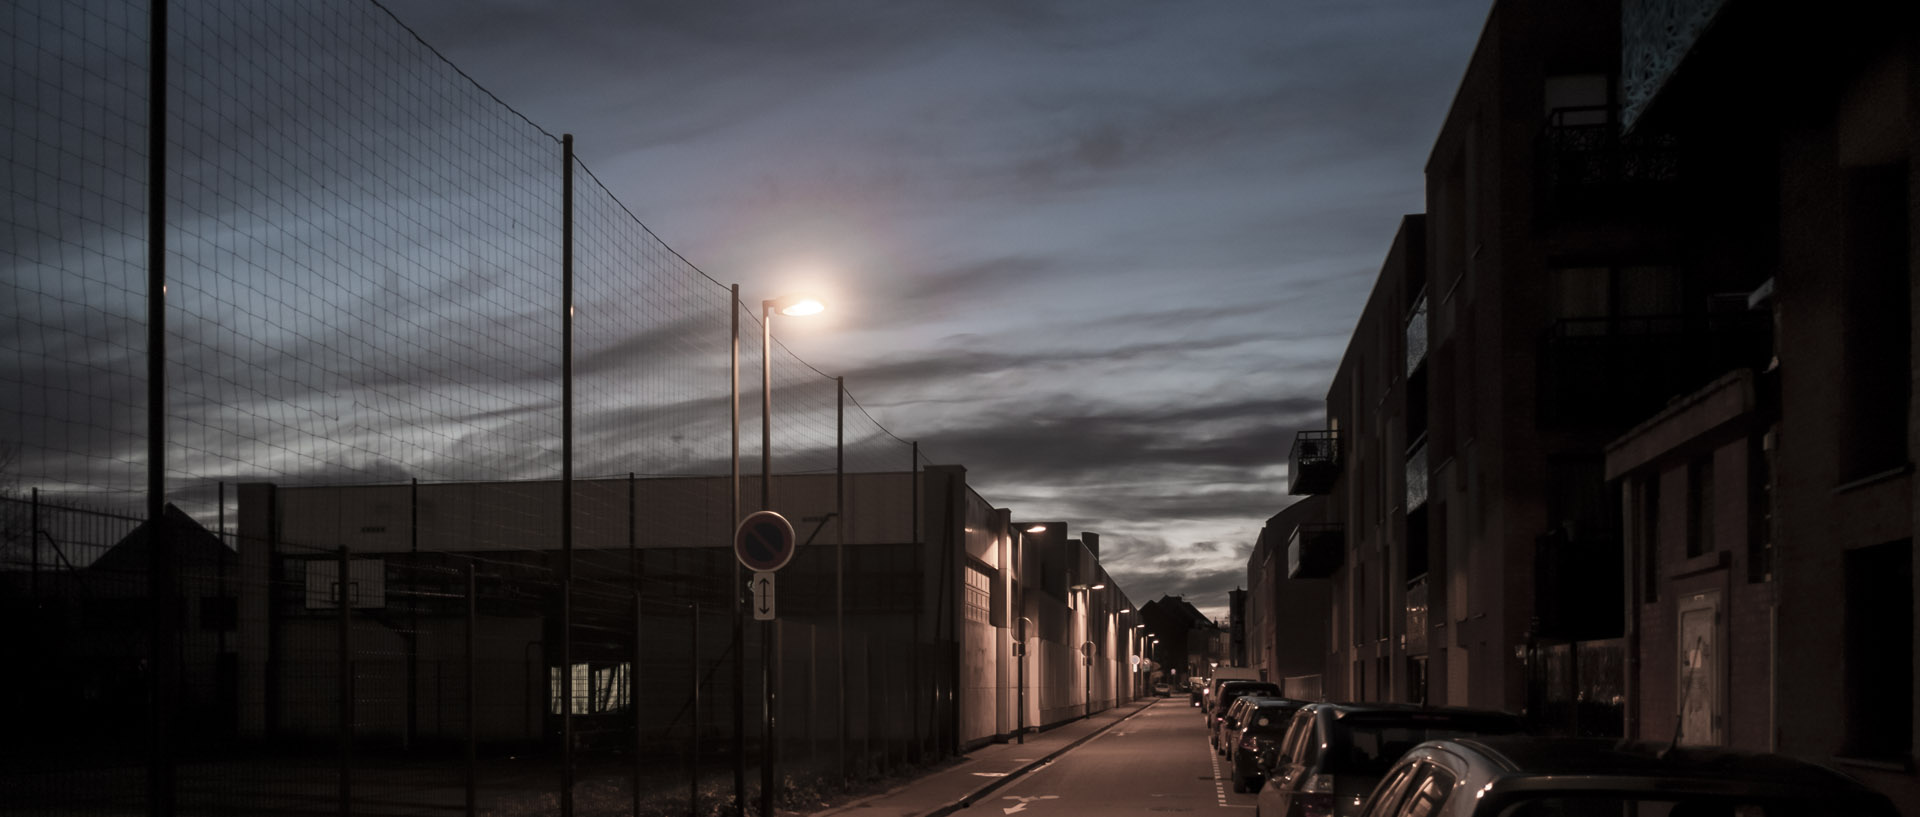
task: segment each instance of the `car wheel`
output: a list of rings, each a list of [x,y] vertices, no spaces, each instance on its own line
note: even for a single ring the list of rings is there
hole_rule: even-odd
[[[1233,791],[1237,793],[1248,793],[1250,789],[1244,777],[1235,773],[1231,778]]]

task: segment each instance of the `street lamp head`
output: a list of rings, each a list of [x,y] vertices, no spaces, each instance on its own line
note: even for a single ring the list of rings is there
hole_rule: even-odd
[[[1099,583],[1091,585],[1090,590],[1099,590],[1104,589],[1108,586],[1104,583]]]
[[[779,298],[763,301],[763,308],[771,312],[776,312],[788,316],[806,316],[820,313],[825,310],[824,302],[811,296],[803,295],[790,295]]]
[[[1047,531],[1047,525],[1043,524],[1036,524],[1026,529],[1026,533],[1042,533]]]

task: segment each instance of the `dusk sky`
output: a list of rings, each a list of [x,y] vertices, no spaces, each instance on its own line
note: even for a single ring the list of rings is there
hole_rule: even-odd
[[[777,339],[817,371],[842,376],[861,408],[932,463],[965,465],[969,482],[993,506],[1101,535],[1102,561],[1136,604],[1173,593],[1220,619],[1264,520],[1285,507],[1286,453],[1296,430],[1324,427],[1324,395],[1401,216],[1423,210],[1423,166],[1492,0],[1113,2],[636,2],[608,0],[386,0],[389,11],[524,123],[437,65],[422,68],[405,33],[353,27],[363,7],[180,3],[175,78],[196,94],[177,138],[176,243],[178,334],[174,485],[210,498],[213,481],[256,479],[551,478],[551,343],[538,293],[502,288],[498,271],[552,268],[552,178],[540,135],[568,133],[591,176],[676,254],[669,274],[739,286],[746,304],[805,290],[830,303],[824,316],[775,322]],[[16,297],[1,305],[0,418],[25,446],[19,469],[31,484],[137,492],[144,455],[141,384],[143,21],[120,3],[22,5],[5,54],[18,65],[5,88],[16,151],[5,161],[18,215],[4,271]],[[644,342],[602,329],[580,362],[617,383]],[[416,71],[452,78],[439,99],[405,110]],[[486,343],[444,347],[440,329],[478,315]],[[462,195],[510,191],[472,223]],[[497,160],[461,152],[492,139],[521,151]],[[452,220],[423,224],[422,189]],[[462,137],[442,117],[480,113]],[[668,316],[711,306],[659,305]],[[454,175],[474,189],[434,187]],[[726,417],[705,411],[701,434]],[[450,445],[470,458],[446,465]]]
[[[1286,450],[1296,429],[1322,427],[1324,394],[1401,215],[1423,211],[1423,165],[1490,7],[1488,0],[1133,2],[942,2],[682,3],[388,0],[391,11],[485,88],[548,131],[573,133],[581,160],[655,233],[716,280],[740,283],[747,301],[804,289],[824,293],[832,309],[818,319],[775,323],[782,341],[817,368],[846,376],[850,392],[895,435],[918,441],[931,461],[963,464],[980,494],[1020,518],[1057,519],[1102,534],[1103,561],[1136,603],[1174,593],[1221,618],[1263,521],[1285,505]]]

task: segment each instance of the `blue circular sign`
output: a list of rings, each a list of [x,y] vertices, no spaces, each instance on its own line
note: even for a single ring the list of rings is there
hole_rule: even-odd
[[[777,571],[791,560],[796,548],[795,533],[790,521],[774,511],[758,511],[746,517],[735,530],[734,549],[739,562],[749,570],[766,572]]]

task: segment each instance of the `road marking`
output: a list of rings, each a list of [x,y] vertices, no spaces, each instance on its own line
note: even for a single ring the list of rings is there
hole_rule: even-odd
[[[1009,815],[1023,811],[1030,802],[1038,800],[1049,800],[1058,799],[1057,795],[1042,795],[1038,796],[1025,797],[1017,796],[1003,796],[1003,799],[1018,801],[1016,805],[1003,808],[1003,813]]]
[[[986,777],[1005,777],[1009,773],[1003,772],[975,772],[971,775]]]
[[[1213,776],[1218,806],[1224,808],[1252,808],[1253,806],[1229,803],[1225,782],[1221,769],[1221,757],[1214,751],[1209,743],[1209,754],[1211,759]]]

